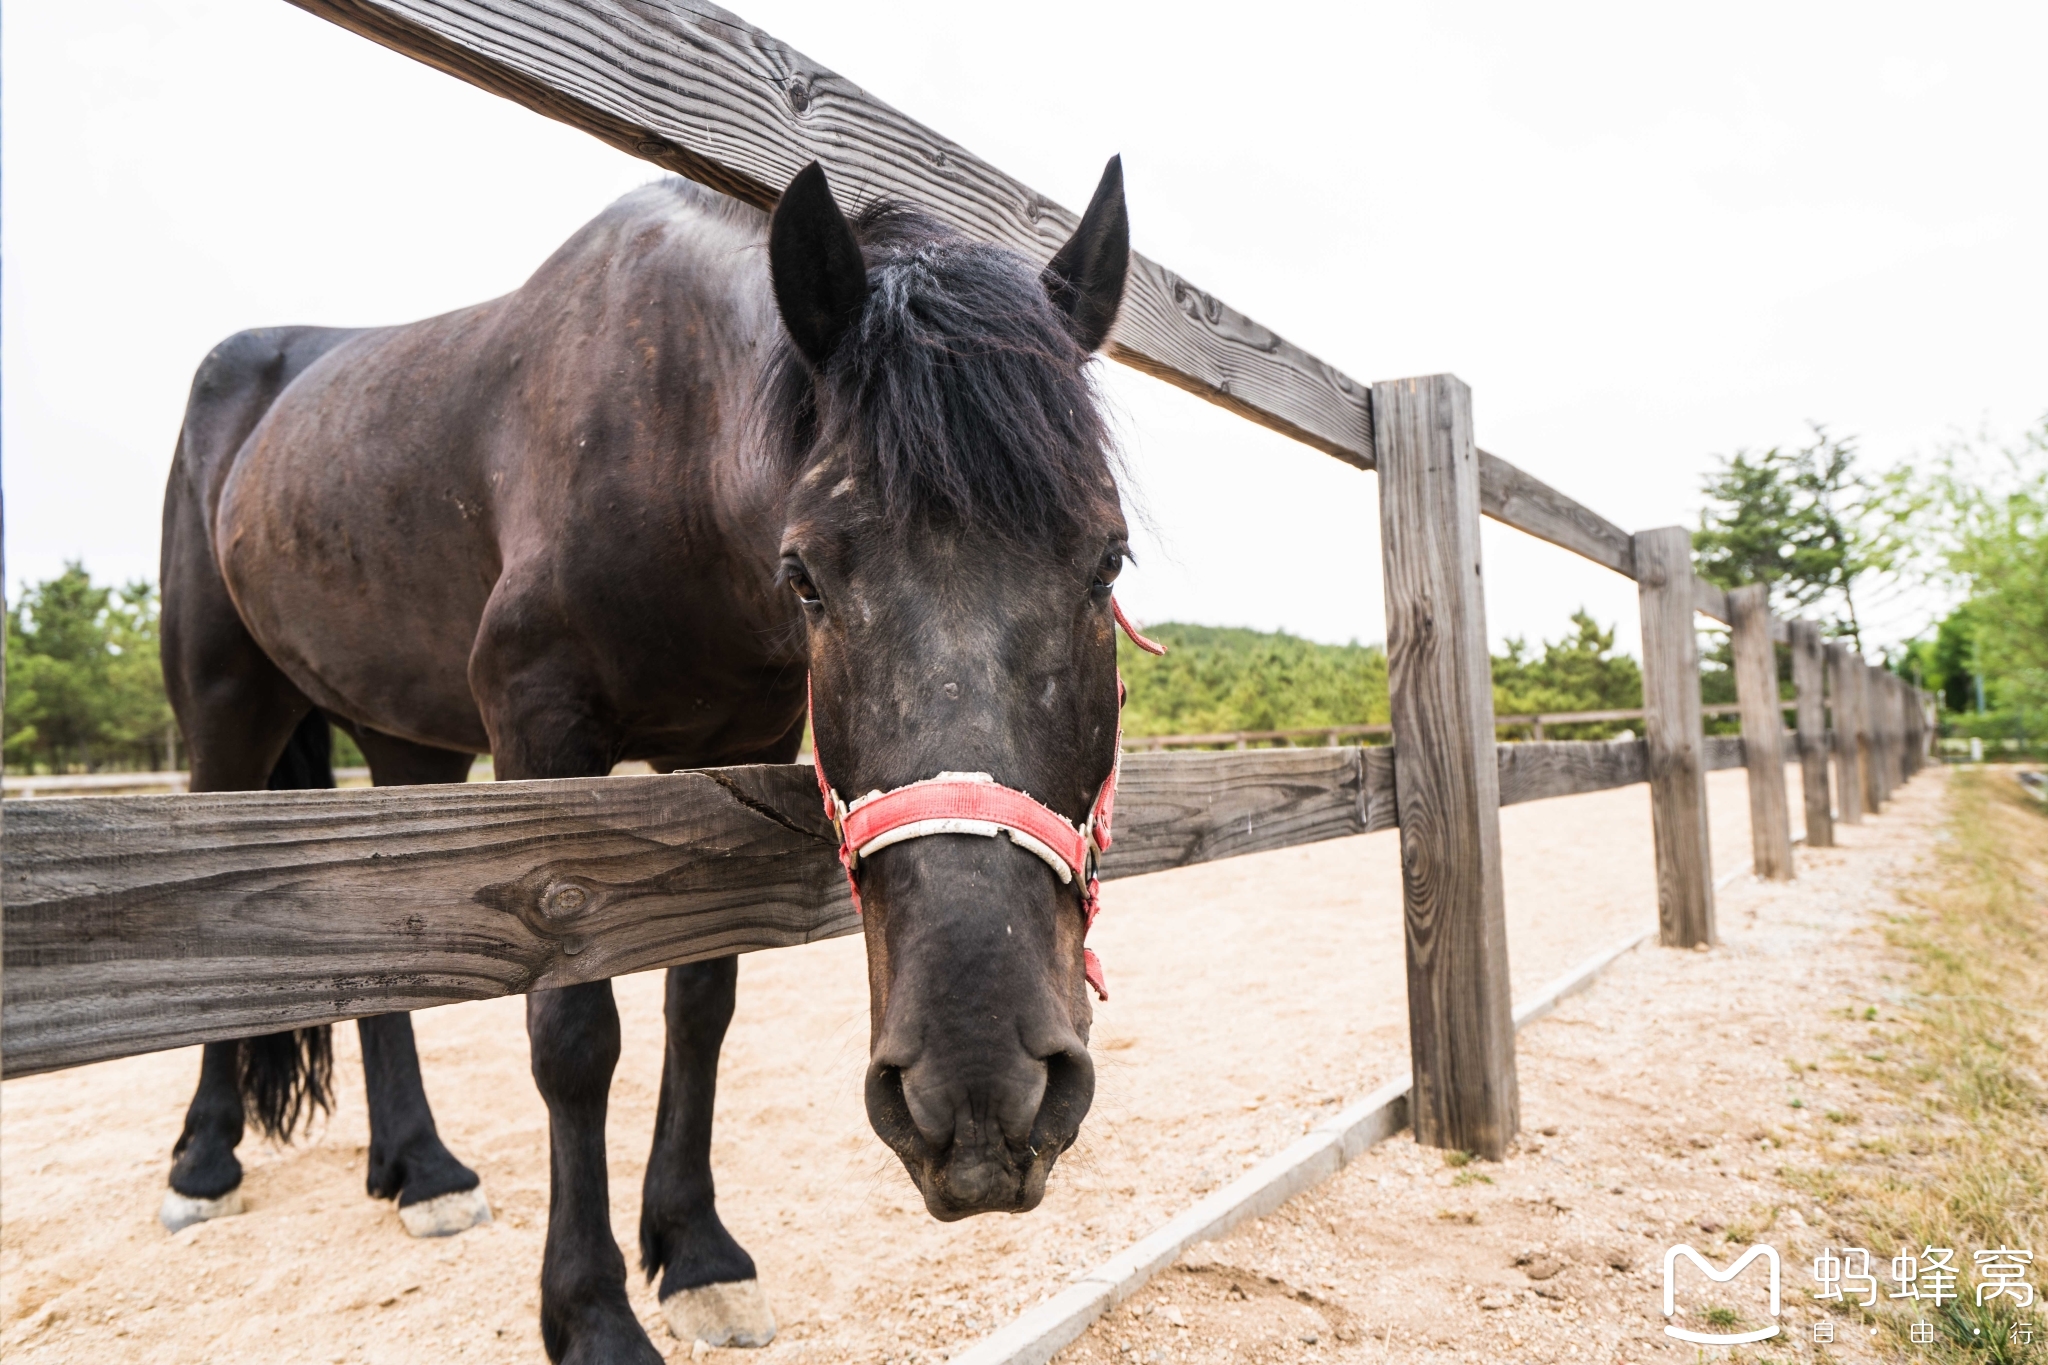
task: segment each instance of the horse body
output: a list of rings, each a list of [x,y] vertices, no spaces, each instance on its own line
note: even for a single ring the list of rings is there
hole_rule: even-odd
[[[773,581],[785,478],[749,454],[747,411],[753,380],[780,334],[765,265],[766,214],[675,181],[630,194],[576,235],[523,288],[501,299],[423,322],[349,335],[316,361],[274,402],[225,477],[214,522],[220,567],[241,618],[263,650],[315,706],[362,726],[438,748],[495,754],[500,776],[554,776],[560,755],[525,752],[540,734],[552,749],[575,744],[579,760],[642,758],[705,765],[759,755],[800,723],[804,653],[793,601]]]
[[[201,792],[324,783],[328,720],[356,735],[378,784],[463,780],[473,754],[489,749],[500,779],[599,775],[627,757],[671,767],[793,760],[812,695],[819,753],[842,791],[888,790],[951,770],[988,773],[1079,826],[1114,764],[1117,697],[1111,599],[1126,537],[1086,363],[1113,323],[1129,254],[1119,168],[1113,161],[1075,239],[1044,270],[887,205],[848,223],[814,165],[796,178],[772,218],[678,181],[637,190],[590,223],[510,296],[408,326],[361,330],[286,328],[238,334],[200,366],[166,495],[164,670]],[[872,1004],[869,1116],[940,1218],[1035,1207],[1092,1098],[1080,885],[1003,839],[948,832],[892,845],[858,867]],[[658,1361],[624,1294],[624,1262],[610,1232],[604,1138],[606,1095],[622,1041],[609,981],[528,995],[533,1076],[550,1113],[550,1216],[542,1273],[542,1338],[555,1361]],[[666,1061],[640,1219],[641,1258],[675,1334],[720,1344],[765,1345],[775,1331],[750,1258],[719,1220],[708,1156],[718,1054],[733,1007],[735,959],[669,969]],[[244,1112],[277,1137],[325,1096],[325,1029],[208,1046],[162,1214],[170,1227],[235,1209]],[[416,1235],[446,1235],[490,1217],[478,1177],[438,1139],[406,1014],[360,1020],[372,1131],[368,1183]]]

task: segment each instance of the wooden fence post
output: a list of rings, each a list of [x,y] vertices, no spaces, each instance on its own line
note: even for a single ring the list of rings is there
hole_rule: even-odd
[[[1789,626],[1797,710],[1796,715],[1797,751],[1801,762],[1806,842],[1809,848],[1834,846],[1825,713],[1823,650],[1817,623],[1794,619]]]
[[[1916,773],[1927,766],[1927,718],[1925,704],[1926,693],[1917,685],[1909,688],[1906,697],[1906,702],[1909,730],[1909,746],[1912,771]]]
[[[1910,685],[1906,679],[1894,673],[1890,675],[1891,706],[1896,740],[1896,785],[1903,786],[1910,778],[1915,770],[1913,759],[1913,728],[1912,709],[1909,703],[1911,692]]]
[[[1642,623],[1646,746],[1657,870],[1661,943],[1667,946],[1690,947],[1714,942],[1714,901],[1704,785],[1703,735],[1690,532],[1681,526],[1637,533],[1633,538]]]
[[[1860,824],[1865,807],[1865,792],[1857,701],[1857,661],[1845,643],[1837,641],[1825,645],[1833,713],[1837,806],[1837,820],[1847,824]]]
[[[1734,673],[1739,700],[1752,834],[1753,870],[1758,877],[1790,881],[1794,876],[1782,738],[1784,726],[1766,585],[1752,584],[1728,591]]]
[[[1873,676],[1879,687],[1884,753],[1883,776],[1886,801],[1904,780],[1903,755],[1903,713],[1899,701],[1897,676],[1881,665],[1877,665]]]
[[[1860,668],[1861,710],[1867,742],[1865,773],[1868,790],[1867,808],[1872,813],[1879,813],[1890,798],[1890,778],[1888,758],[1888,726],[1885,711],[1882,669],[1865,661]]]
[[[1410,1110],[1417,1141],[1498,1160],[1519,1129],[1519,1111],[1498,822],[1499,781],[1480,550],[1479,464],[1473,440],[1469,388],[1454,376],[1440,375],[1374,384],[1373,407],[1386,599],[1387,650],[1401,844],[1413,1087]]]

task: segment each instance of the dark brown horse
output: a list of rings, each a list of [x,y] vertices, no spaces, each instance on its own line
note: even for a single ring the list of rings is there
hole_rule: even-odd
[[[200,792],[327,783],[328,720],[355,735],[379,784],[459,781],[485,751],[501,778],[582,777],[640,758],[660,769],[793,760],[805,726],[806,676],[814,686],[816,743],[841,792],[887,790],[950,770],[987,773],[1081,823],[1114,761],[1117,697],[1110,585],[1128,548],[1088,360],[1115,321],[1129,254],[1120,168],[1112,161],[1074,239],[1043,270],[1010,251],[965,240],[911,209],[876,205],[848,222],[815,165],[795,178],[772,217],[677,180],[638,190],[605,211],[509,297],[408,326],[354,331],[295,328],[245,332],[218,346],[198,371],[167,492],[163,552],[165,670]],[[949,834],[896,844],[860,864],[871,997],[870,1118],[940,1218],[1034,1207],[1093,1096],[1079,892],[1011,841]],[[551,1207],[542,1277],[542,1336],[556,1361],[659,1361],[630,1308],[607,1214],[604,1113],[621,1037],[610,984],[529,995],[532,1072],[550,1113]],[[717,1057],[733,1005],[734,959],[669,970],[666,1062],[640,1220],[642,1260],[678,1336],[763,1345],[775,1330],[751,1262],[715,1212],[709,1148]],[[244,1113],[278,1136],[326,1095],[326,1031],[209,1045],[172,1170],[163,1219],[174,1226],[236,1208]],[[406,1014],[360,1021],[372,1130],[368,1183],[418,1235],[454,1232],[490,1216],[478,1179],[436,1136]]]

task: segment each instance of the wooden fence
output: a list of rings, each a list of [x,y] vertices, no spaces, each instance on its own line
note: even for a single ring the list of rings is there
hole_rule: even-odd
[[[1209,748],[1224,746],[1242,749],[1258,744],[1294,745],[1300,741],[1334,745],[1349,737],[1391,736],[1394,727],[1388,723],[1344,725],[1123,737],[1126,750],[1157,751],[1181,748]],[[1494,715],[1495,730],[1529,728],[1531,740],[1544,740],[1546,726],[1642,720],[1646,715],[1645,708],[1619,708],[1602,710]],[[1740,703],[1702,705],[1702,716],[1739,715]],[[1787,700],[1781,709],[1792,710],[1795,704]]]
[[[1653,803],[1662,941],[1686,947],[1715,939],[1703,778],[1711,767],[1748,767],[1758,871],[1792,875],[1773,649],[1792,648],[1810,843],[1830,843],[1825,716],[1832,711],[1842,819],[1876,810],[1925,752],[1925,700],[1803,624],[1770,620],[1755,589],[1726,594],[1696,579],[1683,527],[1631,534],[1475,445],[1470,391],[1448,374],[1363,385],[1153,262],[1137,255],[1110,355],[1379,476],[1393,746],[1130,756],[1125,768],[1111,878],[1396,826],[1402,842],[1416,1136],[1424,1142],[1498,1157],[1518,1126],[1497,814],[1501,804],[1648,781]],[[4,840],[4,1073],[18,1075],[208,1040],[548,987],[849,932],[855,927],[808,766],[785,765],[638,777],[344,791],[108,797],[8,804]],[[303,8],[729,195],[766,208],[799,167],[821,160],[842,200],[910,199],[973,234],[1045,260],[1074,229],[1076,216],[722,9],[689,0],[294,0]],[[1642,599],[1645,736],[1633,742],[1496,744],[1480,567],[1480,515],[1505,522],[1637,581]],[[1744,722],[1741,740],[1702,735],[1695,614],[1733,626]]]

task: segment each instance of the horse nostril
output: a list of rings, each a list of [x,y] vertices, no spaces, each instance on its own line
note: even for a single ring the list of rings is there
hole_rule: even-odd
[[[1072,1144],[1091,1105],[1095,1080],[1093,1062],[1085,1048],[1076,1046],[1044,1057],[1046,1080],[1044,1093],[1029,1141],[1033,1149],[1061,1152]]]
[[[901,1067],[878,1062],[871,1065],[865,1087],[865,1099],[871,1125],[878,1136],[892,1149],[904,1156],[924,1150],[925,1142],[917,1128],[904,1093]]]

